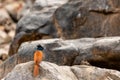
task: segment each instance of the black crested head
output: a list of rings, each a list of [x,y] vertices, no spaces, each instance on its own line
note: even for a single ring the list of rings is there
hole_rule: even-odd
[[[38,45],[37,46],[37,50],[44,50],[44,49],[40,44]]]

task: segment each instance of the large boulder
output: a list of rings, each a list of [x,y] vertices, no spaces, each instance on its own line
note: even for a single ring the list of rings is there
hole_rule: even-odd
[[[17,54],[18,54],[18,59],[17,59],[19,63],[25,62],[30,59],[33,60],[33,54],[36,49],[36,47],[39,43],[40,44],[45,48],[44,53],[45,57],[44,60],[47,61],[53,62],[60,65],[71,65],[80,64],[84,61],[87,61],[92,64],[98,66],[110,68],[115,68],[120,70],[120,37],[105,37],[101,38],[85,38],[69,40],[55,39],[49,39],[37,41],[29,42],[25,42],[27,43],[22,44]]]
[[[33,61],[29,62],[17,65],[9,74],[8,72],[8,75],[1,80],[120,80],[120,72],[118,71],[106,69],[99,68],[91,66],[79,65],[69,67],[71,66],[59,66],[55,64],[47,62],[43,62],[40,64],[40,68],[39,70],[40,72],[38,76],[37,77],[33,77],[33,66],[34,64]]]
[[[16,34],[14,39],[11,44],[9,51],[9,55],[13,55],[13,54],[17,53],[18,49],[21,44],[22,43],[26,41],[39,40],[37,39],[47,38],[51,38],[58,37],[56,29],[54,26],[54,25],[52,21],[52,16],[56,9],[57,8],[63,4],[64,4],[69,0],[48,0],[42,1],[44,0],[36,0],[34,4],[29,13],[20,20],[17,25]]]
[[[84,37],[94,37],[113,36],[120,36],[120,18],[119,20],[120,14],[119,16],[120,8],[119,4],[120,6],[119,0],[114,1],[112,0],[68,0],[45,0],[36,0],[28,15],[24,16],[19,22],[17,26],[16,35],[13,41],[9,50],[9,55],[13,55],[13,54],[17,53],[19,47],[23,42],[46,38],[52,38],[61,37],[65,39],[72,39]]]
[[[71,0],[71,1],[63,5],[57,9],[54,15],[54,18],[56,26],[60,29],[61,36],[66,39],[72,39],[84,37],[96,37],[113,36],[120,36],[120,18],[119,20],[120,14],[120,5],[119,0],[86,0]]]
[[[0,78],[4,76],[13,69],[16,64],[27,62],[32,60],[33,62],[33,55],[37,45],[40,44],[45,48],[43,52],[44,54],[44,61],[47,61],[55,63],[59,65],[70,65],[68,66],[75,65],[84,64],[96,66],[100,67],[113,69],[120,70],[120,37],[106,37],[101,38],[87,38],[77,39],[69,40],[55,39],[37,40],[39,41],[27,42],[23,43],[19,49],[17,54],[13,55],[13,56],[8,58],[4,63],[0,65]]]

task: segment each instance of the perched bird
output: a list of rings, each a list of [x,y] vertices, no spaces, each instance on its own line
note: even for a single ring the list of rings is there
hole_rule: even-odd
[[[41,52],[45,49],[40,45],[37,45],[37,48],[34,54],[34,67],[33,76],[36,77],[39,73],[39,64],[42,60],[43,56],[43,52]]]

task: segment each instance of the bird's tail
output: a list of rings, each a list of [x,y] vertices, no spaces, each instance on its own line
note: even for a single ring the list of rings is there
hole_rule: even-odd
[[[35,64],[34,67],[33,76],[36,77],[39,73],[39,65]]]

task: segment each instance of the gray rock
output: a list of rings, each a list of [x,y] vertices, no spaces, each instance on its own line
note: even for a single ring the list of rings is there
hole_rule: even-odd
[[[23,42],[28,41],[36,40],[46,38],[56,38],[61,37],[65,39],[73,39],[85,37],[96,37],[115,36],[120,36],[119,17],[120,8],[119,5],[119,0],[114,1],[112,0],[70,0],[71,1],[65,0],[42,0],[36,0],[34,5],[33,6],[30,11],[30,14],[28,14],[25,16],[19,21],[17,26],[16,35],[11,45],[9,53],[10,56],[16,53],[17,53],[19,47]]]
[[[2,62],[4,61],[0,60],[0,64],[4,63]]]
[[[120,6],[119,0],[114,1],[112,0],[69,0],[71,1],[63,5],[57,9],[54,15],[54,18],[56,26],[60,29],[61,36],[66,39],[72,39],[84,37],[97,37],[114,36],[120,36],[120,29],[119,24],[120,26],[119,20]]]
[[[87,61],[94,65],[97,64],[97,65],[96,66],[100,66],[101,63],[101,66],[101,67],[106,66],[107,68],[110,67],[110,68],[114,67],[118,69],[120,68],[120,62],[119,64],[120,58],[120,37],[104,37],[102,38],[85,38],[69,40],[55,39],[42,40],[38,41],[30,42],[22,44],[18,52],[18,55],[21,57],[18,57],[19,62],[26,62],[24,61],[29,60],[31,58],[32,61],[34,51],[35,51],[37,45],[40,44],[45,48],[44,53],[45,57],[44,60],[56,63],[56,64],[65,65],[81,64],[82,61]],[[102,64],[103,64],[105,65],[102,66]],[[100,64],[98,65],[97,63],[98,63]],[[28,59],[27,57],[28,55]]]
[[[13,55],[13,54],[17,53],[18,49],[21,44],[22,43],[26,41],[37,40],[43,38],[51,38],[58,37],[56,29],[54,26],[53,22],[51,21],[53,20],[52,17],[52,16],[56,9],[57,8],[61,5],[67,2],[69,0],[62,0],[58,1],[52,0],[53,1],[47,0],[47,5],[43,7],[42,4],[44,5],[44,3],[40,2],[43,0],[36,0],[36,1],[29,14],[28,14],[22,18],[21,19],[18,23],[17,25],[16,34],[14,39],[11,44],[9,51],[9,55]]]
[[[39,68],[40,73],[37,77],[33,77],[33,67],[34,63],[32,61],[30,62],[29,62],[17,65],[13,70],[9,73],[8,74],[3,80],[120,80],[120,72],[118,71],[106,69],[99,68],[91,66],[79,65],[69,67],[71,66],[59,66],[55,64],[47,62],[42,62],[40,65],[40,70]]]
[[[1,73],[3,71],[0,71],[0,78],[4,76],[10,71],[13,69],[16,64],[27,62],[33,60],[33,55],[37,45],[40,44],[45,48],[43,52],[45,57],[44,58],[43,60],[55,63],[59,65],[67,65],[71,66],[72,65],[87,64],[100,67],[113,69],[120,70],[120,44],[120,37],[104,37],[102,38],[85,38],[69,40],[55,39],[37,40],[39,41],[27,42],[23,43],[19,49],[17,54],[14,55],[8,59],[2,64],[0,66],[0,70],[5,69],[4,73],[5,74]]]

